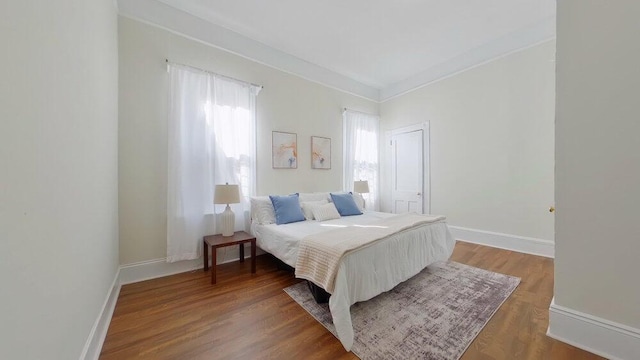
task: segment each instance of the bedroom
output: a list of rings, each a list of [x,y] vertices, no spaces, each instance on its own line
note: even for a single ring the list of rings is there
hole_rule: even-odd
[[[553,41],[537,45],[380,104],[311,82],[129,18],[117,16],[109,1],[86,6],[72,3],[50,9],[41,3],[38,10],[12,2],[3,14],[19,13],[23,17],[3,18],[8,30],[2,35],[16,56],[3,59],[8,87],[3,87],[3,161],[10,192],[3,192],[2,229],[9,241],[4,243],[2,276],[11,293],[4,308],[15,329],[3,328],[3,348],[9,359],[25,352],[29,336],[49,334],[31,357],[48,352],[58,358],[75,358],[80,354],[117,272],[143,262],[153,266],[166,255],[165,199],[166,157],[166,130],[159,120],[166,118],[165,58],[266,86],[259,98],[258,117],[267,123],[259,130],[258,159],[258,194],[339,190],[341,186],[341,109],[345,107],[382,116],[383,132],[428,119],[432,127],[432,161],[432,209],[447,215],[451,225],[530,238],[553,240],[554,228],[545,209],[565,198],[571,205],[564,223],[556,218],[556,245],[556,302],[568,308],[622,325],[617,327],[637,336],[637,290],[632,285],[637,268],[629,256],[637,253],[637,244],[625,240],[637,238],[637,228],[624,210],[636,196],[637,165],[625,165],[637,148],[629,136],[635,131],[633,100],[623,94],[607,102],[587,100],[594,94],[582,94],[580,99],[594,107],[584,112],[568,102],[565,116],[591,119],[586,124],[597,127],[596,116],[616,117],[621,126],[584,129],[581,121],[558,123],[553,131],[554,87],[558,86],[558,119],[562,119],[562,95],[578,93],[580,75],[573,71],[603,71],[594,75],[605,91],[622,91],[618,84],[634,79],[623,70],[611,76],[609,67],[631,68],[638,49],[607,41],[594,29],[597,45],[608,52],[619,52],[632,60],[596,59],[610,65],[587,64],[589,68],[558,67],[558,85],[554,84]],[[588,31],[568,18],[568,11],[588,19],[597,18],[613,32],[604,34],[625,39],[635,26],[624,14],[637,12],[637,5],[630,3],[609,8],[568,2],[558,10],[558,33],[574,39],[575,31]],[[455,106],[455,95],[468,101],[479,95],[499,98],[508,88],[519,105],[514,114],[548,121],[543,145],[523,135],[533,130],[529,121],[516,131],[520,138],[498,133],[510,115],[494,117],[489,99],[470,108]],[[548,182],[541,192],[547,196],[522,199],[485,186],[495,186],[495,178],[520,169],[510,169],[506,155],[515,156],[511,164],[527,164],[546,158],[540,166]],[[272,170],[269,147],[272,129],[298,133],[302,163],[295,173]],[[334,139],[333,168],[329,171],[310,170],[307,139],[314,134]],[[591,234],[581,219],[596,220],[586,209],[606,207],[613,212],[607,215],[608,225]],[[487,78],[494,82],[507,69],[518,81],[503,80],[494,92],[486,91]],[[581,141],[597,135],[610,142],[595,153]],[[606,176],[584,172],[590,158],[600,159]],[[43,309],[27,314],[21,306],[38,309],[38,299],[47,298],[57,313]],[[545,156],[509,150],[520,143],[546,152]],[[557,141],[577,148],[556,147],[555,202],[553,178],[554,133]],[[606,248],[597,238],[615,235],[620,246]],[[60,44],[45,47],[46,32],[60,34]],[[593,56],[587,49],[565,48],[573,56]],[[522,101],[533,96],[541,102],[529,110]],[[94,107],[100,111],[95,124],[84,124],[82,119],[96,114]],[[48,101],[34,104],[26,94],[36,88],[35,96]],[[549,97],[544,99],[530,85],[539,83]],[[78,56],[77,44],[93,50],[90,55]],[[525,202],[529,207],[522,218],[514,215]],[[91,80],[93,93],[76,84]],[[426,99],[445,106],[425,108]],[[610,306],[609,294],[618,294],[615,306]],[[55,240],[38,246],[39,237]],[[616,178],[616,188],[609,187],[609,177]],[[53,14],[53,20],[42,21],[43,14]],[[86,291],[68,300],[69,292]],[[567,77],[566,90],[561,93],[563,76]],[[60,83],[68,92],[53,91]],[[42,71],[35,76],[23,68]],[[463,121],[472,117],[487,123]],[[483,193],[477,199],[468,189]],[[593,338],[573,340],[589,343]],[[47,152],[53,161],[44,161]],[[588,266],[597,260],[599,267]]]

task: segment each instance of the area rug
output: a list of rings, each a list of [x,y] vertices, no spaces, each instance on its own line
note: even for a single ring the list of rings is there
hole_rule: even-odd
[[[390,291],[364,302],[355,304],[350,308],[355,337],[352,352],[362,360],[377,359],[430,359],[455,360],[459,359],[474,339],[502,304],[516,288],[520,282],[519,278],[496,273],[449,261],[431,265],[412,278],[400,284]],[[283,289],[308,312],[336,336],[328,304],[317,304],[313,298],[305,281]]]

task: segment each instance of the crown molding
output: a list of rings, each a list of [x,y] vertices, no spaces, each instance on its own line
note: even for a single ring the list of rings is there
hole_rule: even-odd
[[[348,77],[276,49],[198,16],[175,8],[159,0],[117,0],[119,15],[152,25],[278,70],[330,88],[376,102],[381,103],[439,81],[506,56],[555,39],[556,18],[552,17],[468,51],[454,58],[427,69],[411,77],[380,89],[365,84]]]
[[[226,28],[213,23],[194,15],[175,8],[156,0],[118,0],[119,15],[153,25],[248,59],[284,72],[292,74],[313,82],[376,102],[380,100],[380,90],[361,83],[350,78],[278,50]]]
[[[384,88],[380,92],[380,101],[384,102],[444,79],[512,54],[555,39],[555,26],[556,20],[553,16],[544,21],[512,33],[466,52],[454,58],[430,68],[409,78]]]

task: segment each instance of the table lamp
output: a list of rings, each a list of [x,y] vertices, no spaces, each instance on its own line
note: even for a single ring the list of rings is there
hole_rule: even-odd
[[[368,193],[370,192],[368,182],[367,180],[362,181],[362,180],[358,181],[354,181],[354,192],[356,193],[363,194]],[[366,205],[365,198],[361,196],[363,203],[363,209]]]
[[[222,236],[226,237],[234,235],[235,219],[235,215],[228,204],[240,203],[239,189],[238,185],[230,185],[227,183],[224,185],[215,185],[214,204],[227,204],[224,212],[220,214],[220,220]]]
[[[361,181],[354,181],[354,192],[361,193],[359,194],[369,193],[369,187],[368,182],[367,180]]]

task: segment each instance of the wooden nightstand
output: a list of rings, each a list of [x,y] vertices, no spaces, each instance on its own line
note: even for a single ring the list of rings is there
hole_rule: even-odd
[[[232,236],[224,237],[221,234],[205,236],[203,239],[203,248],[204,270],[206,272],[209,268],[209,247],[213,248],[212,255],[212,271],[211,284],[216,284],[216,273],[217,249],[223,247],[237,245],[239,245],[239,261],[244,263],[244,243],[251,242],[251,272],[256,273],[256,238],[253,236],[243,231],[237,231]]]

